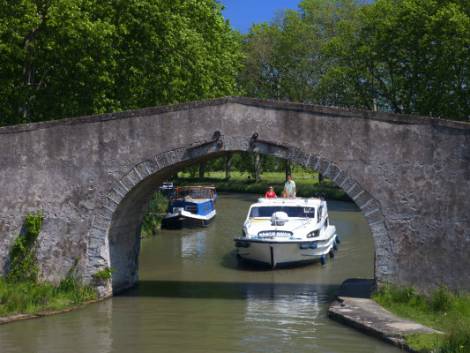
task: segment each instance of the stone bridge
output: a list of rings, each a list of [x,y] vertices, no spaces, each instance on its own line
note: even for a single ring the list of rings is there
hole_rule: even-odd
[[[108,267],[113,268],[112,280],[98,287],[103,296],[132,286],[137,280],[140,227],[144,210],[152,194],[163,180],[185,166],[232,151],[252,151],[287,159],[318,171],[329,177],[351,197],[361,210],[369,225],[375,242],[375,276],[378,281],[414,285],[425,290],[444,284],[454,289],[470,289],[470,124],[420,117],[347,110],[309,105],[238,98],[224,98],[213,100],[57,121],[0,128],[0,268],[3,273],[8,270],[8,253],[27,213],[42,210],[45,220],[38,242],[37,254],[42,280],[59,281],[72,267],[86,281],[91,281],[93,274]]]

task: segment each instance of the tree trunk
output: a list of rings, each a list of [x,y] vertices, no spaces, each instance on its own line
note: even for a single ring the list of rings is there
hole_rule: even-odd
[[[228,180],[231,178],[232,156],[233,157],[232,153],[230,153],[226,155],[225,160],[225,179]]]
[[[286,159],[285,162],[285,178],[286,182],[287,180],[288,175],[291,175],[291,168],[290,161]]]
[[[320,185],[323,181],[324,179],[324,176],[320,173],[318,173],[318,181]]]
[[[255,153],[254,160],[254,173],[255,181],[258,182],[261,180],[262,165],[261,164],[261,157],[259,153]]]
[[[205,175],[206,163],[207,162],[201,162],[199,165],[199,178],[202,179],[203,179]]]
[[[25,55],[23,66],[24,85],[23,89],[31,91],[31,86],[36,86],[36,90],[40,88],[42,79],[39,83],[35,82],[34,76],[35,72],[33,58],[33,43],[40,32],[46,28],[47,16],[50,4],[50,2],[46,2],[42,3],[36,3],[37,14],[39,17],[39,24],[24,36],[23,41],[23,48]],[[26,100],[20,108],[20,113],[24,122],[30,122],[30,107],[34,95],[29,94]]]

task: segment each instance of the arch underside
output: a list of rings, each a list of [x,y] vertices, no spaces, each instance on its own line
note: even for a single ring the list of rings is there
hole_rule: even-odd
[[[338,186],[342,188],[361,210],[370,227],[375,242],[375,276],[378,281],[389,281],[394,275],[392,257],[392,243],[387,230],[380,204],[376,199],[345,171],[340,169],[335,163],[313,153],[289,146],[279,144],[275,142],[258,140],[255,135],[251,137],[242,136],[228,137],[216,133],[212,140],[193,145],[185,146],[158,154],[152,159],[139,163],[120,180],[115,183],[109,192],[101,201],[101,206],[96,212],[90,232],[87,253],[87,266],[85,280],[91,280],[93,274],[109,266],[113,269],[112,282],[98,286],[101,295],[109,295],[131,287],[137,282],[138,256],[140,249],[140,228],[145,208],[152,195],[164,180],[186,166],[230,152],[254,152],[286,159],[319,172],[329,178]]]

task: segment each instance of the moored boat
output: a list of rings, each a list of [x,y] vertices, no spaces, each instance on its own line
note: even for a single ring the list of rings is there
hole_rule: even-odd
[[[163,182],[159,189],[161,193],[165,196],[169,198],[171,197],[175,190],[175,188],[173,182],[169,181],[164,181],[166,182]]]
[[[238,257],[244,259],[268,265],[274,268],[280,266],[297,264],[316,261],[325,262],[327,256],[333,257],[339,243],[339,239],[336,233],[336,227],[329,223],[326,201],[316,198],[305,199],[301,198],[287,199],[283,198],[273,199],[260,198],[257,203],[251,205],[246,219],[243,226],[242,236],[234,239]]]
[[[169,228],[179,228],[185,225],[196,225],[205,226],[216,216],[215,201],[217,196],[215,187],[207,186],[185,186],[176,188],[170,198],[168,209],[167,213],[162,221],[162,227]]]

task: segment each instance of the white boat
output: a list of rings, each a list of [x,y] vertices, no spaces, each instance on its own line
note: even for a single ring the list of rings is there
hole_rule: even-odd
[[[234,239],[238,258],[266,264],[274,268],[278,266],[318,261],[324,264],[327,256],[333,257],[339,243],[339,238],[336,233],[336,227],[329,223],[326,201],[316,198],[300,198],[288,199],[284,198],[270,199],[260,198],[257,203],[251,205],[246,219],[243,226],[242,236]]]

